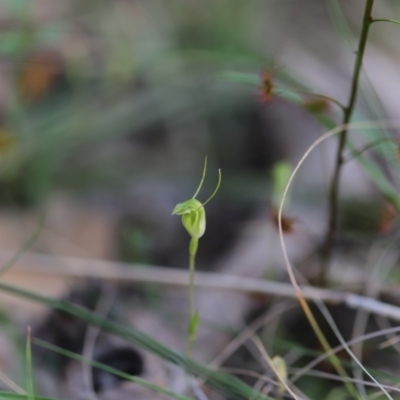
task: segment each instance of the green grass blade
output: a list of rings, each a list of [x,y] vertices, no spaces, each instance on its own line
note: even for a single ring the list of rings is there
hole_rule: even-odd
[[[19,394],[11,392],[1,391],[0,392],[0,400],[29,400],[29,394]],[[57,400],[57,399],[45,397],[37,396],[35,396],[35,400]]]
[[[128,328],[87,310],[79,306],[74,305],[64,301],[52,299],[24,289],[0,282],[0,290],[33,301],[46,305],[56,310],[62,311],[68,314],[84,320],[88,323],[98,326],[107,331],[113,333],[142,348],[158,356],[163,359],[181,367],[191,374],[205,380],[209,385],[222,392],[229,395],[231,399],[246,399],[251,398],[255,400],[273,400],[268,396],[259,393],[239,379],[229,374],[212,370],[200,364],[185,356],[181,353],[171,349],[147,335],[133,328]]]
[[[26,349],[26,384],[27,396],[28,400],[35,400],[34,389],[33,380],[32,363],[31,342],[31,331],[30,327],[27,328]]]
[[[104,364],[95,361],[84,357],[72,352],[63,349],[59,347],[43,341],[38,339],[33,339],[33,342],[37,345],[41,347],[58,353],[67,357],[87,364],[120,377],[133,382],[162,394],[164,394],[172,398],[179,400],[193,400],[193,398],[178,394],[150,382],[141,378],[128,374]]]

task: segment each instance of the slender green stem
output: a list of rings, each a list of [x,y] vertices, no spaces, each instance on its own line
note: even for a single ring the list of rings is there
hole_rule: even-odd
[[[348,132],[346,128],[339,134],[339,142],[336,157],[335,167],[329,191],[329,218],[328,227],[322,249],[322,258],[320,275],[317,283],[323,286],[326,284],[327,274],[332,255],[334,244],[336,238],[338,225],[338,208],[339,190],[342,167],[344,163],[344,159],[343,155],[347,139]],[[373,20],[371,14],[374,2],[374,0],[367,0],[365,8],[361,33],[354,67],[349,101],[348,105],[345,109],[343,117],[343,124],[348,124],[352,117],[357,96],[360,75],[369,29]]]
[[[195,199],[198,194],[204,182],[206,174],[207,168],[207,157],[206,155],[204,164],[202,177],[199,185],[195,193],[192,198]]]
[[[26,384],[27,396],[28,400],[34,400],[34,392],[32,362],[31,341],[31,329],[29,326],[27,329],[26,350]]]
[[[204,202],[203,207],[214,197],[219,189],[221,182],[222,178],[221,173],[221,169],[219,169],[218,172],[218,182],[216,187],[214,191],[210,197]]]
[[[373,19],[372,18],[371,23],[378,22],[388,22],[398,24],[400,24],[400,21],[392,19],[387,19],[381,18],[383,19]]]
[[[382,143],[389,142],[395,142],[395,139],[391,138],[380,138],[368,143],[363,147],[360,149],[352,151],[350,155],[347,159],[344,159],[343,163],[347,163],[355,159],[360,156],[365,152],[369,150]]]
[[[322,99],[324,99],[335,104],[343,111],[345,111],[346,108],[347,107],[338,100],[337,99],[327,95],[322,94],[309,91],[305,90],[300,90],[296,89],[298,90],[293,90],[294,92],[304,94],[311,96],[318,97]]]
[[[188,294],[189,298],[189,320],[188,339],[186,353],[189,357],[191,355],[192,347],[195,340],[198,322],[198,317],[195,310],[195,288],[194,284],[195,276],[195,259],[197,251],[198,245],[198,239],[192,238],[190,242],[189,251],[189,284],[188,288],[189,292]]]

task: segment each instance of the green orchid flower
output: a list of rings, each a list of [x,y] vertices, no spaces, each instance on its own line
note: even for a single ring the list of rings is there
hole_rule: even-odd
[[[172,213],[174,215],[182,215],[182,223],[185,228],[191,237],[195,239],[202,237],[205,232],[206,227],[206,223],[205,210],[203,205],[198,199],[193,198],[181,203],[179,203],[174,209]]]
[[[205,178],[207,166],[207,157],[206,157],[203,171],[203,175],[198,188],[192,198],[176,205],[171,215],[182,215],[182,223],[185,228],[191,237],[193,239],[197,240],[203,236],[205,232],[206,226],[206,216],[204,206],[214,197],[218,190],[221,182],[221,172],[219,169],[219,178],[217,186],[213,193],[205,203],[203,204],[198,200],[196,198],[203,184]]]
[[[198,247],[198,240],[204,235],[206,227],[206,216],[204,206],[214,197],[218,190],[221,182],[221,170],[219,170],[219,176],[218,183],[215,190],[209,198],[204,204],[197,200],[196,198],[201,188],[205,178],[207,166],[207,157],[206,157],[201,181],[197,190],[192,198],[176,205],[171,215],[181,215],[183,225],[191,237],[189,248],[189,315],[190,319],[189,322],[188,337],[187,354],[190,355],[192,345],[195,339],[199,321],[199,316],[194,307],[194,283],[195,261],[195,257]]]

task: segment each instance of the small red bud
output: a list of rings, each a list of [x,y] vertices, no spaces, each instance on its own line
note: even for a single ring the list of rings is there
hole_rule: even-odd
[[[259,94],[261,99],[265,102],[269,102],[272,98],[274,94],[274,83],[272,77],[272,73],[271,71],[267,71],[262,75],[261,82],[261,86]]]

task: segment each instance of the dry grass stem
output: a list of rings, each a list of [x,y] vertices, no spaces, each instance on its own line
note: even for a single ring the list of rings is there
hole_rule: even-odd
[[[255,344],[257,348],[260,352],[262,356],[268,364],[280,382],[284,387],[289,394],[296,400],[301,400],[294,392],[289,386],[285,379],[283,379],[280,373],[275,366],[260,340],[257,336],[253,336],[252,339]]]
[[[141,282],[186,287],[188,283],[188,272],[180,269],[133,264],[110,261],[71,257],[45,255],[34,253],[25,253],[14,266],[13,273],[54,275],[59,276],[81,278],[92,277],[114,281],[124,281]],[[297,295],[291,284],[224,274],[205,272],[196,272],[196,286],[219,290],[228,290],[251,293],[256,293],[291,298],[296,298]],[[400,307],[389,304],[370,298],[353,293],[317,288],[305,285],[297,286],[305,299],[315,301],[319,300],[331,304],[344,305],[352,309],[359,309],[400,321]],[[8,259],[14,252],[0,251],[0,263]]]

